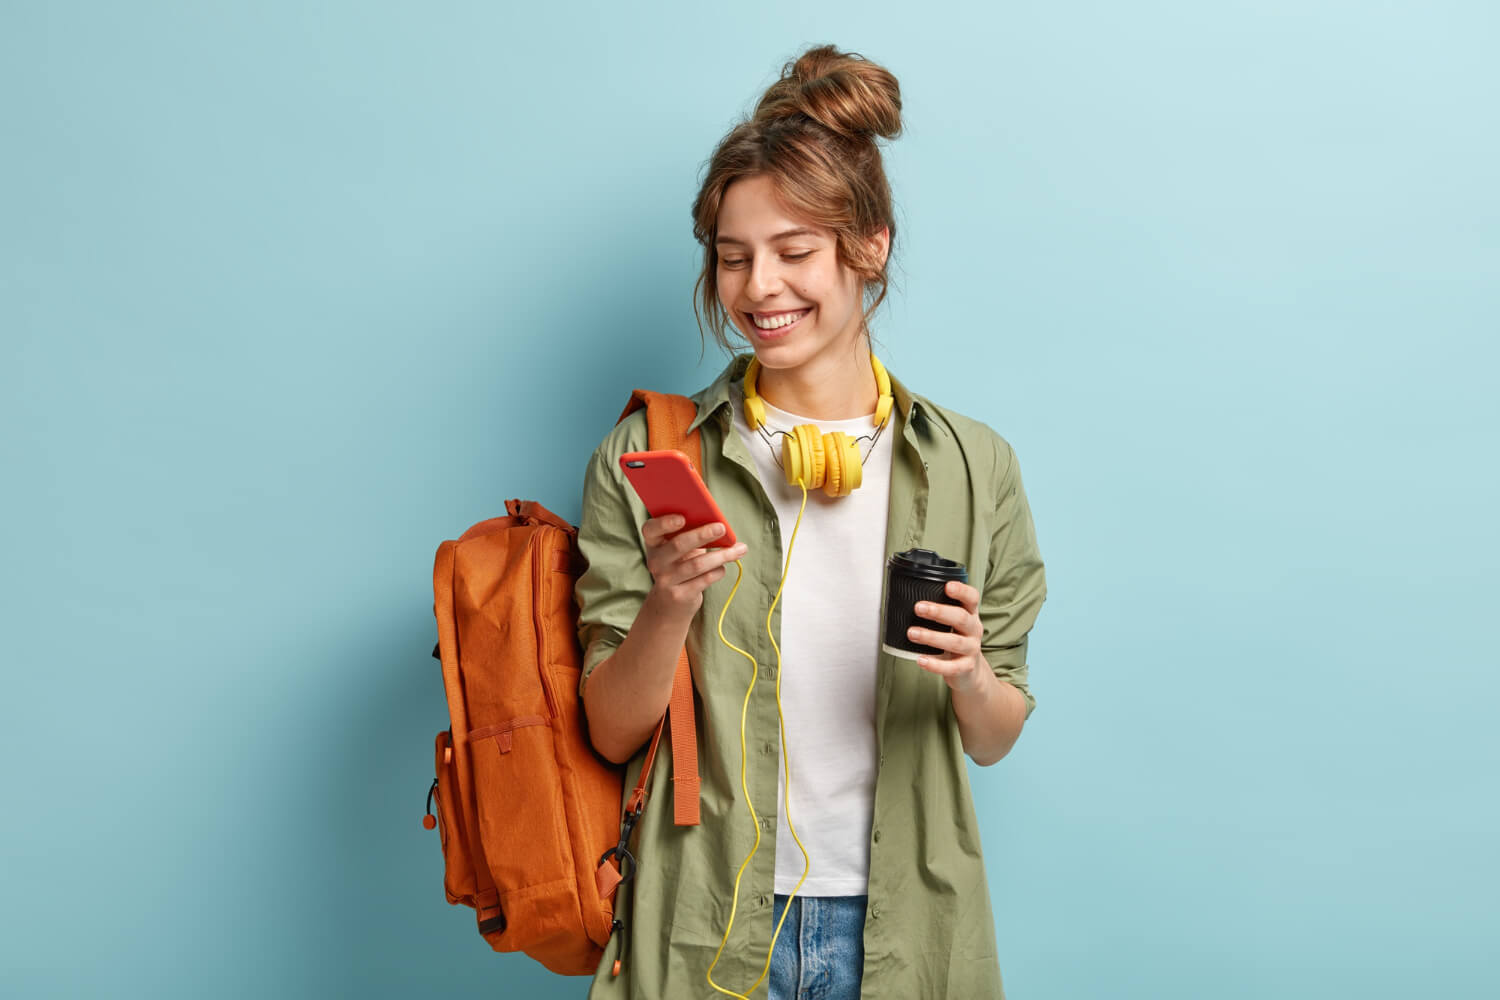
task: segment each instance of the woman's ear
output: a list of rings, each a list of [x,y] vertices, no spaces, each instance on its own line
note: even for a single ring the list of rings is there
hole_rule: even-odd
[[[869,240],[869,246],[872,252],[877,256],[880,266],[884,267],[889,252],[890,240],[889,228],[883,225]]]

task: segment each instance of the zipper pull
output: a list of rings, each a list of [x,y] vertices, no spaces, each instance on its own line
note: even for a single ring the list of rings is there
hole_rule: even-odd
[[[426,808],[426,813],[423,818],[422,824],[425,829],[431,830],[435,828],[437,824],[437,820],[435,816],[432,812],[432,798],[438,787],[438,781],[435,777],[427,793]]]

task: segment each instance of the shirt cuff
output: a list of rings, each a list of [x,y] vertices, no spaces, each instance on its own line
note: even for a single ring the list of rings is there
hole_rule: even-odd
[[[1018,644],[1006,646],[981,646],[981,653],[989,664],[997,678],[1010,684],[1020,690],[1026,702],[1026,710],[1023,720],[1029,718],[1036,705],[1036,701],[1029,689],[1027,659],[1029,635]]]
[[[582,698],[587,680],[596,667],[615,652],[623,641],[625,634],[617,629],[603,624],[596,624],[588,627],[578,691],[579,697]]]

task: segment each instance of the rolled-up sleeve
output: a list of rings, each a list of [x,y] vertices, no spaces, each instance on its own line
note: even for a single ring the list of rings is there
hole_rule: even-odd
[[[996,467],[998,474],[986,579],[980,596],[979,615],[983,625],[981,651],[997,677],[1017,687],[1025,697],[1027,719],[1037,704],[1029,688],[1027,656],[1029,635],[1046,597],[1045,569],[1037,543],[1033,521],[1013,447],[996,436]]]
[[[629,631],[653,582],[646,564],[640,528],[649,515],[618,467],[618,456],[633,449],[623,441],[623,433],[607,438],[590,457],[584,477],[578,544],[585,567],[575,583],[575,598],[579,611],[577,635],[584,655],[579,687],[580,697],[592,671],[615,651]]]

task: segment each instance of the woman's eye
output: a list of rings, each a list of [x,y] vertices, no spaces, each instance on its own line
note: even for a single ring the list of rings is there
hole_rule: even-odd
[[[740,268],[748,265],[748,260],[744,258],[721,258],[719,263],[726,268]],[[804,251],[806,252],[783,254],[781,255],[784,260],[795,262],[803,261],[812,255],[813,251]]]

